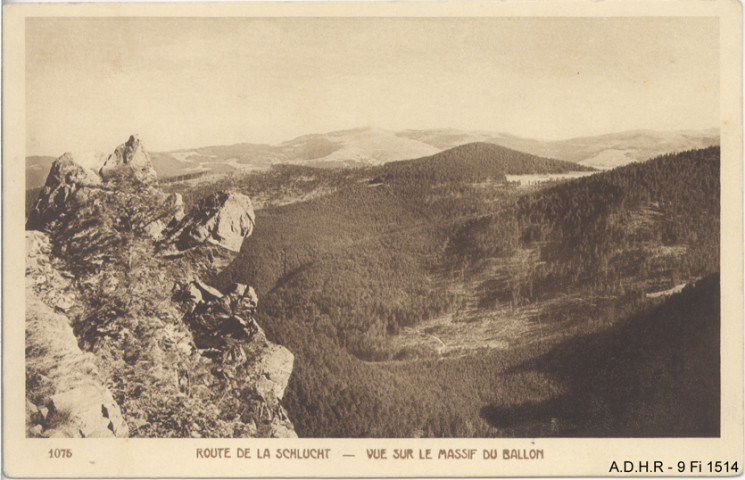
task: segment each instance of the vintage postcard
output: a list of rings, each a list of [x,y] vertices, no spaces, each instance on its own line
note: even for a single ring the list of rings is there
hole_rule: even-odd
[[[735,1],[508,1],[498,2],[322,2],[13,4],[3,5],[3,473],[10,477],[344,477],[737,476],[743,470],[742,5]]]

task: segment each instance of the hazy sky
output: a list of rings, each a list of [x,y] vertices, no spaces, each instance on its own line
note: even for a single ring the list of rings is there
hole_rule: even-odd
[[[148,149],[153,151],[240,142],[275,143],[305,134],[367,126],[391,129],[459,128],[505,132],[533,138],[556,139],[644,128],[664,130],[710,128],[719,125],[719,35],[717,19],[695,18],[597,19],[517,18],[356,19],[352,18],[283,19],[100,18],[34,18],[26,22],[26,56],[27,154],[57,155],[70,150],[111,150],[133,132],[140,133]]]

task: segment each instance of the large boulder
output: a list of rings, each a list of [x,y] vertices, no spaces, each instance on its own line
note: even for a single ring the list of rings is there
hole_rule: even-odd
[[[274,397],[279,400],[283,398],[285,390],[290,378],[293,368],[294,356],[289,350],[279,345],[269,343],[263,352],[257,365],[258,377],[257,391],[266,398]]]
[[[66,416],[69,423],[64,426],[58,427],[47,433],[47,436],[77,436],[77,432],[83,437],[128,437],[128,428],[121,414],[119,407],[114,400],[110,392],[101,385],[88,385],[55,394],[50,398],[49,405],[50,416],[55,414]]]
[[[129,432],[118,405],[102,382],[93,355],[81,351],[67,317],[53,310],[41,301],[31,291],[27,290],[26,301],[26,360],[27,410],[31,409],[28,419],[36,425],[27,425],[28,430],[47,437],[127,437]],[[44,405],[36,410],[33,405]]]
[[[144,184],[151,184],[157,182],[157,174],[153,167],[149,156],[145,150],[138,135],[132,135],[125,144],[120,145],[115,149],[114,153],[109,156],[99,171],[100,176],[106,181],[121,179],[133,179]]]
[[[255,214],[252,203],[249,197],[242,194],[230,192],[217,192],[201,200],[195,209],[185,216],[170,237],[176,240],[177,248],[184,249],[191,248],[206,243],[217,245],[234,252],[239,252],[244,239],[252,233],[255,221]]]

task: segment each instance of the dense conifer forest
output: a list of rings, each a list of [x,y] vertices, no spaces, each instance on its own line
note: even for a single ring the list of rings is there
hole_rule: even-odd
[[[259,211],[259,228],[223,281],[242,280],[257,286],[262,298],[261,321],[273,339],[291,348],[298,356],[286,403],[301,436],[393,436],[610,435],[614,426],[632,436],[636,430],[659,435],[672,425],[671,416],[652,416],[671,395],[695,395],[679,369],[663,363],[666,382],[643,398],[627,397],[606,381],[580,399],[572,382],[585,373],[580,367],[570,379],[564,378],[579,359],[562,357],[550,368],[525,369],[527,365],[559,355],[577,341],[593,355],[600,357],[614,337],[634,338],[651,329],[664,352],[700,334],[716,344],[718,317],[715,282],[709,279],[703,294],[713,307],[694,318],[682,317],[676,321],[706,325],[698,332],[692,327],[664,335],[676,320],[668,310],[697,302],[689,289],[670,300],[647,296],[719,271],[719,149],[711,148],[663,157],[568,182],[522,189],[491,173],[510,170],[496,162],[474,162],[487,167],[458,176],[450,169],[440,175],[435,162],[427,175],[411,175],[426,169],[401,163],[349,174],[324,197]],[[513,339],[510,349],[478,349],[444,356],[416,344],[397,349],[391,339],[425,321],[460,310],[469,316],[468,295],[451,286],[477,279],[477,309],[482,311],[506,306],[517,314],[521,308],[536,308],[543,335]],[[662,353],[647,362],[613,365],[620,375],[646,377]],[[715,434],[718,416],[693,417],[685,434]],[[709,349],[701,354],[699,366],[708,376],[718,370],[716,351]],[[575,408],[593,408],[592,421],[577,422]],[[641,401],[651,424],[629,413]],[[710,385],[708,407],[718,402],[715,385]],[[535,414],[524,414],[537,405]]]

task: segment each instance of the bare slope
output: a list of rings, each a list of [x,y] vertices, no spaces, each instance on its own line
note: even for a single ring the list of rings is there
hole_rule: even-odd
[[[357,129],[302,136],[276,145],[263,145],[246,143],[224,146],[212,146],[180,151],[153,154],[153,159],[156,170],[163,176],[180,175],[191,172],[202,171],[218,172],[247,171],[266,168],[280,163],[328,167],[375,165],[391,161],[419,157],[436,153],[439,149],[421,142],[396,135],[393,131],[370,128]]]

